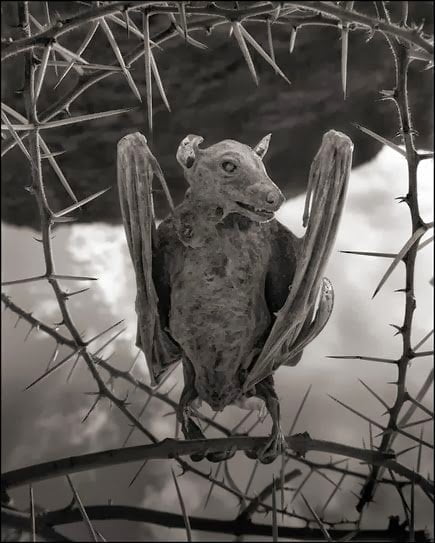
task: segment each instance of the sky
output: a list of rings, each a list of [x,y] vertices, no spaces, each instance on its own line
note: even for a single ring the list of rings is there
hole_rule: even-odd
[[[356,360],[333,360],[327,355],[363,355],[393,358],[401,353],[401,342],[389,324],[402,324],[405,296],[393,291],[404,286],[404,266],[400,263],[374,300],[371,295],[391,261],[340,253],[344,250],[398,252],[409,237],[411,228],[408,207],[394,199],[407,191],[406,160],[389,148],[384,148],[372,162],[354,169],[351,174],[347,198],[334,249],[325,272],[335,288],[335,305],[331,318],[323,332],[306,348],[301,362],[295,368],[280,368],[276,375],[277,391],[280,398],[284,432],[288,429],[305,392],[311,384],[311,391],[295,431],[307,431],[315,438],[342,442],[358,447],[368,442],[368,424],[334,402],[327,395],[332,395],[381,422],[384,409],[357,380],[362,379],[390,404],[395,398],[395,387],[386,383],[396,380],[396,369],[390,365]],[[73,362],[26,392],[25,387],[45,371],[55,343],[41,332],[33,331],[27,339],[28,325],[7,311],[2,314],[2,471],[65,456],[121,446],[129,430],[126,420],[105,402],[100,404],[85,423],[81,423],[93,401],[96,388],[87,369],[79,363],[70,382],[65,382]],[[57,272],[99,277],[87,293],[71,298],[70,308],[78,328],[88,339],[122,318],[126,329],[117,341],[103,352],[107,356],[113,350],[112,365],[127,370],[136,354],[135,281],[122,226],[98,224],[75,225],[56,229],[53,244]],[[139,465],[133,464],[78,474],[73,476],[85,505],[112,502],[180,512],[170,472],[171,466],[180,471],[173,461],[153,461],[148,464],[134,485],[127,487]],[[35,232],[2,224],[2,281],[40,274],[44,269],[40,244],[34,241]],[[415,282],[417,303],[413,331],[413,345],[433,328],[433,288],[429,282],[433,276],[433,246],[429,244],[418,253]],[[233,517],[238,502],[223,491],[215,490],[207,509],[202,511],[209,484],[188,473],[179,479],[189,514],[226,518]],[[59,322],[59,312],[50,289],[42,282],[3,288],[13,301],[46,323]],[[117,522],[95,523],[107,540],[125,539],[186,540],[184,531]],[[34,485],[35,499],[42,507],[53,508],[67,505],[71,498],[66,481],[57,478]],[[376,505],[369,508],[366,527],[386,528],[388,516],[403,513],[395,492],[379,490]],[[142,420],[159,439],[174,435],[174,418],[167,405],[153,399]],[[433,221],[433,160],[420,163],[418,174],[419,199],[423,220]],[[354,479],[348,478],[328,508],[330,518],[355,518],[356,498],[350,493],[359,489]],[[302,215],[304,199],[302,195],[285,203],[277,214],[278,219],[299,235],[303,234]],[[433,358],[417,358],[409,368],[407,389],[414,397],[432,368]],[[314,474],[303,493],[316,508],[325,502],[332,489],[330,484]],[[229,465],[237,483],[244,489],[254,464],[239,452]],[[433,527],[431,504],[417,491],[416,528]],[[279,471],[279,461],[258,470],[252,490],[258,493]],[[246,413],[230,406],[215,420],[231,427]],[[182,373],[179,367],[165,384],[163,391],[175,386],[170,396],[177,399],[182,387]],[[423,448],[422,473],[433,476],[431,451]],[[138,413],[146,399],[137,393],[130,395],[131,410]],[[26,507],[27,489],[18,489],[11,493],[18,506]],[[86,530],[79,524],[62,529],[64,533],[86,538]],[[413,450],[400,457],[404,464],[415,468],[417,451]],[[136,376],[148,377],[145,362],[142,355],[134,369]],[[255,428],[260,436],[269,431],[269,419]],[[426,423],[424,437],[428,441],[434,438],[432,426]],[[405,449],[411,442],[400,438],[396,440],[397,450]],[[308,513],[299,499],[292,504],[299,513]],[[133,445],[145,442],[136,431],[129,443]],[[197,533],[196,539],[215,539],[217,535]],[[429,392],[422,403],[433,410]],[[73,290],[89,285],[81,283],[65,285]],[[307,458],[326,461],[326,456],[318,453]],[[121,397],[126,389],[116,384],[115,392]],[[208,473],[209,464],[205,461],[197,465]],[[431,337],[424,345],[424,350],[433,349]],[[252,415],[243,428],[247,428],[257,419]],[[367,469],[353,462],[354,469]],[[418,436],[419,427],[409,429]],[[296,462],[288,468],[303,467]],[[208,429],[207,436],[218,435]]]

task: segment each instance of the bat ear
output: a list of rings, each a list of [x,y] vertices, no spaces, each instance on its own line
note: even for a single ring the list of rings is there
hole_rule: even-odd
[[[262,139],[254,148],[253,151],[262,159],[263,159],[268,149],[271,137],[271,132],[264,137]]]
[[[195,162],[197,158],[198,152],[198,145],[205,140],[201,136],[189,134],[181,142],[178,148],[176,155],[177,160],[182,167],[188,169],[192,167]]]

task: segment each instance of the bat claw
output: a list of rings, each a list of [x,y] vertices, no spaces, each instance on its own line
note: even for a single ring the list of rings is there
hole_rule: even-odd
[[[237,450],[237,448],[231,448],[230,450],[226,451],[219,452],[215,452],[207,454],[207,459],[211,462],[217,463],[231,459],[236,454]]]
[[[286,447],[286,442],[285,437],[281,429],[278,430],[272,434],[270,438],[267,442],[265,446],[259,449],[257,456],[259,461],[264,464],[269,464],[273,462],[277,457],[285,451]]]
[[[253,460],[256,460],[257,458],[257,453],[255,449],[253,450],[245,450],[244,452],[247,457]]]
[[[187,418],[187,419],[183,425],[182,430],[186,440],[190,440],[205,439],[205,437],[203,433],[199,427],[191,418]],[[205,456],[202,452],[197,454],[190,455],[191,460],[194,462],[199,462],[203,460]]]
[[[191,458],[192,462],[201,462],[204,458],[204,454],[200,453],[198,454],[194,454],[190,455],[190,460]]]
[[[246,456],[251,459],[258,460],[263,464],[269,464],[273,462],[277,457],[285,451],[287,446],[285,438],[284,433],[280,429],[271,435],[265,446],[258,449],[244,451]]]

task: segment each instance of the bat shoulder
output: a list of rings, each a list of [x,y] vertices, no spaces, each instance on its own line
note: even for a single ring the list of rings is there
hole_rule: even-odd
[[[267,271],[265,287],[265,298],[271,314],[277,312],[284,304],[286,300],[292,283],[300,252],[302,240],[295,235],[284,225],[275,219],[270,224],[269,240],[271,251]]]
[[[172,216],[168,216],[159,224],[157,228],[156,245],[156,249],[160,251],[167,251],[169,252],[175,249],[178,244],[179,246],[179,239],[176,228],[174,219]]]
[[[270,222],[269,237],[269,242],[272,248],[272,258],[285,258],[296,259],[301,250],[302,239],[297,236],[288,228],[282,223],[276,219]]]

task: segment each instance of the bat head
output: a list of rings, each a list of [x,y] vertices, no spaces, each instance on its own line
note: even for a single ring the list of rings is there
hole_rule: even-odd
[[[284,197],[280,190],[269,177],[264,167],[263,160],[268,148],[271,136],[269,133],[253,148],[233,140],[225,140],[200,150],[199,145],[204,141],[201,136],[189,135],[181,141],[176,157],[179,163],[183,168],[185,176],[191,188],[191,195],[198,199],[222,208],[224,217],[230,213],[238,213],[247,217],[256,222],[265,222],[272,219],[275,213],[284,201]]]

